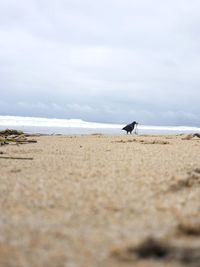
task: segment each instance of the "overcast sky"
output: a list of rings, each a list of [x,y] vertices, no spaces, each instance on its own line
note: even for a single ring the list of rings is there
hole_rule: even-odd
[[[78,118],[90,121],[124,123],[136,120],[142,124],[171,125],[200,125],[200,0],[170,0],[166,1],[154,0],[28,0],[7,0],[0,3],[0,115],[36,116],[54,118]]]

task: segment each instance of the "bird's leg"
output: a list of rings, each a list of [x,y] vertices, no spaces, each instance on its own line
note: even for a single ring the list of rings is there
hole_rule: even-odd
[[[138,134],[137,130],[137,126],[136,124],[135,131],[136,136]]]

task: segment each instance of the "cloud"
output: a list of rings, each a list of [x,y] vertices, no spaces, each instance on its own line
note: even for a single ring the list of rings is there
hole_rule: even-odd
[[[72,104],[68,104],[67,107],[72,110],[74,110],[80,112],[92,112],[93,110],[90,106],[86,105]]]
[[[200,55],[199,38],[200,20],[198,12],[200,7],[199,1],[195,0],[191,2],[184,0],[162,2],[157,0],[143,0],[139,1],[131,0],[120,1],[116,0],[101,1],[61,0],[9,0],[0,2],[0,79],[1,97],[0,114],[25,115],[56,117],[73,117],[91,120],[118,122],[137,119],[149,124],[178,124],[182,123],[200,125],[199,92],[200,81],[199,70]]]

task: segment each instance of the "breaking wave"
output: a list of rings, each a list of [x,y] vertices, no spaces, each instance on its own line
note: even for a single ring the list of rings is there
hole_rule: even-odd
[[[121,132],[121,128],[125,125],[123,124],[100,123],[94,122],[90,122],[84,121],[80,119],[54,119],[33,117],[11,116],[0,116],[0,128],[3,129],[10,127],[18,129],[22,129],[29,132],[52,133],[52,132],[57,133],[67,134],[93,133],[98,132],[103,133],[107,133],[120,134]],[[170,134],[194,132],[200,132],[200,128],[196,127],[182,126],[164,126],[142,125],[138,125],[138,129],[139,133],[144,134],[165,134],[169,133]]]

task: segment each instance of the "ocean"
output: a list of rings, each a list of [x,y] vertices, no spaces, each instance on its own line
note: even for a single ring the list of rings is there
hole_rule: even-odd
[[[11,129],[21,130],[28,133],[53,134],[63,134],[67,135],[82,134],[105,134],[124,135],[127,133],[121,130],[126,124],[116,124],[106,123],[90,122],[84,121],[80,119],[56,119],[32,117],[8,116],[0,116],[0,131],[8,128]],[[138,134],[153,134],[157,135],[162,134],[187,134],[191,133],[200,132],[200,127],[178,126],[161,126],[145,125],[139,124],[137,127]]]

